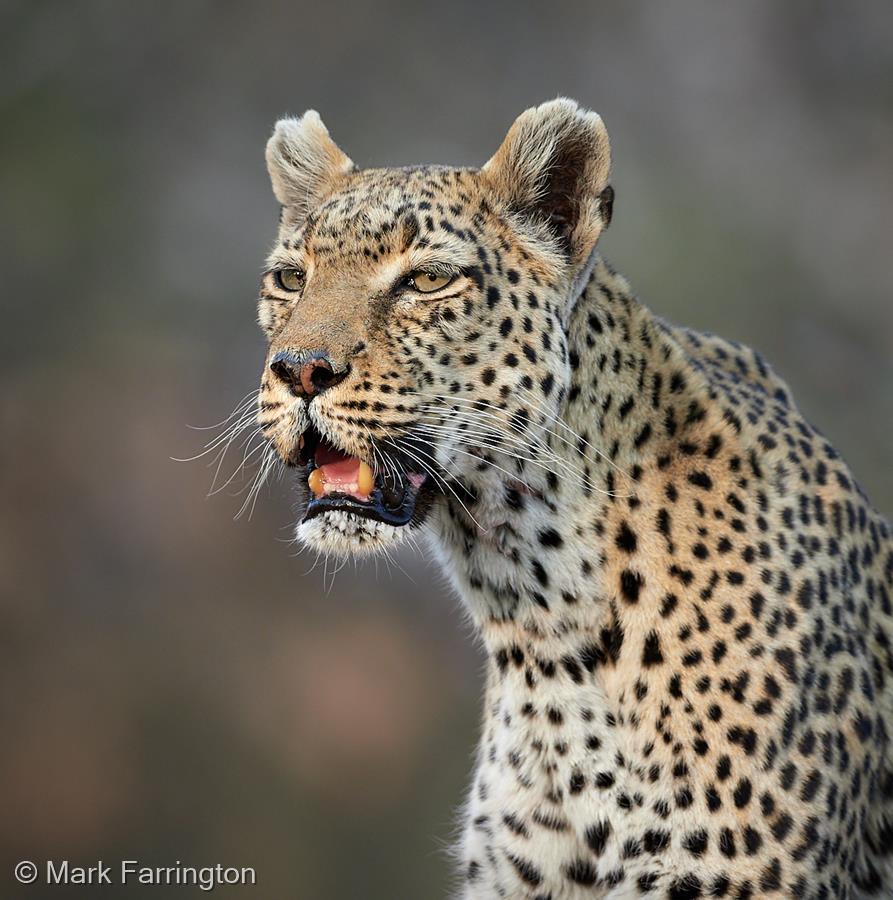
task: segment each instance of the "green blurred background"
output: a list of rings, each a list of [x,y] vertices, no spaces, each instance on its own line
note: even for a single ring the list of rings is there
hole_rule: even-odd
[[[98,896],[97,892],[15,886],[10,869],[18,858],[250,865],[259,873],[255,890],[219,889],[221,895],[310,900],[441,897],[450,883],[449,847],[476,740],[481,660],[463,613],[429,563],[409,555],[397,567],[348,566],[329,583],[289,541],[293,502],[287,477],[261,494],[252,519],[232,520],[243,499],[226,492],[206,500],[212,474],[203,464],[172,461],[198,452],[206,434],[186,427],[219,422],[256,383],[264,346],[254,321],[256,285],[277,215],[263,164],[263,145],[277,116],[317,108],[336,139],[359,165],[484,162],[521,109],[562,92],[601,112],[613,138],[617,203],[602,249],[659,314],[756,345],[790,382],[809,418],[832,437],[882,511],[893,511],[893,263],[893,16],[889,2],[609,3],[450,2],[435,9],[403,0],[370,3],[30,2],[0,4],[0,213],[2,273],[0,503],[0,897]],[[118,888],[105,896],[200,897],[196,890]]]

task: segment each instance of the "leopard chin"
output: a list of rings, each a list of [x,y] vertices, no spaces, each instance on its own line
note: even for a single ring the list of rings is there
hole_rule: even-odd
[[[300,522],[296,529],[297,540],[309,549],[327,556],[339,558],[366,557],[391,550],[406,542],[411,525],[394,525],[341,509],[332,509]]]

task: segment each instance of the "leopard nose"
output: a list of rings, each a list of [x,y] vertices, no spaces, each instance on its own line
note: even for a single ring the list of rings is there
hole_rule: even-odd
[[[312,397],[341,382],[347,376],[347,369],[339,371],[326,354],[321,351],[302,352],[280,351],[273,356],[269,366],[271,372],[297,396]]]

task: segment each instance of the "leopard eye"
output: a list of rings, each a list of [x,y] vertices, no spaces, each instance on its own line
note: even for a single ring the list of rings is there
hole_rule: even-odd
[[[299,290],[303,287],[305,275],[301,270],[293,268],[277,270],[275,274],[275,280],[278,287],[287,292],[294,292]]]
[[[409,282],[413,288],[422,293],[431,293],[439,290],[447,286],[454,280],[454,276],[443,275],[432,272],[417,271],[410,275]]]

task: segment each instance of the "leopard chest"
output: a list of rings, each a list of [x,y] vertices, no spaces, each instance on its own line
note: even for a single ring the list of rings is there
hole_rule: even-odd
[[[512,636],[509,628],[503,628],[503,645],[493,654],[487,684],[484,724],[477,770],[470,800],[466,853],[470,859],[485,858],[498,883],[510,892],[524,889],[585,890],[590,898],[594,889],[602,888],[605,896],[628,873],[629,863],[624,857],[628,834],[642,831],[648,818],[641,778],[598,678],[586,666],[597,667],[595,656],[582,658]]]

